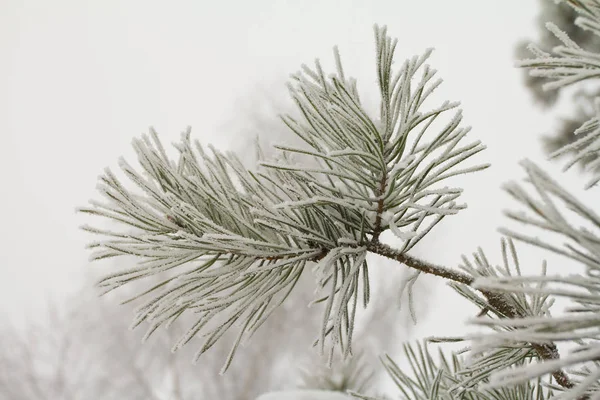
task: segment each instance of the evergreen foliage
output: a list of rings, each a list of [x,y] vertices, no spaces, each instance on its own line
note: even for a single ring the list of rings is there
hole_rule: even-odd
[[[430,95],[441,82],[426,62],[431,50],[405,61],[396,72],[392,69],[396,41],[387,36],[385,28],[375,27],[377,74],[381,103],[379,116],[371,116],[362,108],[355,80],[346,77],[338,51],[334,50],[337,72],[327,77],[319,63],[293,76],[289,89],[302,118],[282,117],[285,124],[308,145],[308,149],[277,146],[278,154],[273,160],[262,159],[256,171],[246,170],[235,156],[191,142],[189,129],[182,135],[177,162],[169,158],[156,133],[133,142],[142,169],[141,173],[121,159],[121,168],[139,190],[127,189],[109,169],[101,178],[99,189],[108,202],[95,202],[81,210],[123,223],[129,230],[118,232],[84,226],[86,230],[109,237],[91,244],[94,259],[128,255],[138,256],[138,267],[107,276],[99,283],[107,292],[133,281],[170,270],[171,276],[134,297],[149,297],[138,309],[133,326],[149,323],[148,335],[191,310],[197,319],[173,349],[179,349],[197,335],[205,339],[195,361],[231,328],[239,332],[223,370],[229,366],[240,343],[246,342],[289,294],[307,266],[316,271],[317,303],[325,303],[322,324],[315,345],[333,361],[335,347],[344,358],[351,355],[356,309],[369,303],[369,274],[366,256],[369,252],[391,258],[415,270],[411,282],[424,272],[448,279],[452,287],[481,310],[474,323],[489,327],[491,332],[459,338],[437,338],[432,341],[469,341],[468,357],[441,355],[437,362],[426,344],[406,345],[405,352],[413,370],[404,372],[387,356],[382,362],[406,399],[600,399],[600,235],[600,217],[528,159],[522,163],[536,194],[532,195],[515,182],[504,187],[527,211],[506,212],[512,220],[543,229],[543,239],[502,228],[502,266],[493,266],[480,248],[471,263],[465,256],[460,269],[450,269],[414,257],[408,253],[443,218],[467,207],[456,202],[462,189],[439,185],[455,175],[479,171],[488,165],[470,165],[465,162],[485,148],[479,141],[463,143],[469,128],[461,127],[462,117],[457,103],[445,102],[436,106],[425,106]],[[535,76],[547,80],[546,89],[555,90],[600,76],[599,53],[582,48],[551,23],[548,28],[562,44],[547,52],[532,46],[533,57],[519,63]],[[585,273],[547,277],[544,264],[540,276],[522,276],[513,238],[566,256],[585,266]],[[574,152],[573,162],[598,155],[600,131],[599,117],[593,117],[575,132],[587,135],[555,154]],[[596,0],[567,0],[577,14],[576,25],[600,37],[600,3]],[[556,296],[570,298],[574,306],[555,317],[549,312]],[[385,230],[395,233],[396,247],[379,241]],[[545,238],[555,233],[569,240],[563,247],[555,245]],[[578,227],[561,208],[586,221],[589,227]],[[567,355],[558,354],[558,342],[569,342],[573,347]],[[588,188],[600,181],[593,162],[587,166],[593,175]]]

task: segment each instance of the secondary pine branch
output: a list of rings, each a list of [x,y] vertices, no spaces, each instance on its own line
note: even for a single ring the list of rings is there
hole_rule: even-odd
[[[446,268],[414,257],[402,252],[396,250],[391,247],[376,240],[369,242],[368,250],[372,252],[397,261],[422,272],[438,276],[452,281],[470,286],[474,283],[474,278],[464,273]],[[511,304],[506,301],[504,293],[481,290],[478,289],[486,298],[489,304],[502,314],[509,318],[514,318],[523,317]],[[555,360],[561,358],[556,345],[552,343],[544,344],[530,343],[541,359],[546,360]],[[563,370],[557,370],[551,374],[559,385],[566,388],[571,388],[575,385]],[[582,400],[589,398],[585,396],[580,398]]]
[[[524,317],[510,304],[505,301],[504,293],[495,292],[483,290],[479,290],[486,298],[491,306],[492,306],[507,318],[517,318]],[[541,359],[546,360],[555,360],[560,359],[560,355],[558,351],[557,346],[553,343],[547,343],[543,344],[535,343],[530,343],[533,348]],[[574,387],[574,383],[570,379],[565,372],[560,369],[552,372],[552,375],[559,385],[566,388],[570,388]],[[579,398],[581,400],[585,400],[590,397],[584,396]]]

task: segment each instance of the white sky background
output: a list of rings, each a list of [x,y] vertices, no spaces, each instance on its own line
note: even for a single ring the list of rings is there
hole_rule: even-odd
[[[319,56],[328,71],[332,70],[331,46],[338,44],[347,75],[356,76],[365,100],[377,99],[372,23],[386,24],[392,37],[399,37],[395,65],[430,46],[437,48],[429,62],[445,81],[436,93],[438,99],[461,100],[466,124],[474,126],[470,138],[482,140],[489,148],[475,160],[492,163],[490,170],[451,183],[464,187],[468,210],[444,220],[418,252],[426,259],[455,268],[462,253],[472,253],[481,244],[495,262],[499,261],[499,236],[495,230],[506,221],[500,210],[515,204],[499,189],[502,182],[524,176],[516,162],[525,157],[544,163],[538,136],[555,126],[556,114],[543,114],[533,103],[522,83],[522,71],[513,68],[514,46],[519,39],[537,37],[534,22],[539,2],[533,0],[409,1],[404,0],[338,1],[289,1],[261,0],[230,2],[186,1],[3,1],[0,6],[0,181],[0,208],[4,213],[0,227],[0,313],[18,321],[24,312],[32,314],[49,298],[62,298],[80,289],[85,270],[103,267],[89,264],[85,243],[92,238],[77,228],[86,220],[73,209],[100,195],[95,192],[96,179],[106,165],[115,168],[119,155],[134,161],[130,141],[154,125],[166,144],[178,140],[180,132],[191,124],[193,136],[222,149],[244,148],[251,138],[239,136],[247,117],[271,98],[278,100],[285,96],[284,79],[303,63],[311,64]],[[437,279],[423,279],[433,285],[423,300],[431,307],[416,329],[419,336],[455,334],[463,329],[463,319],[474,314],[472,308],[460,312],[461,301]],[[541,266],[540,252],[518,244],[525,261],[536,261],[526,268],[533,273]],[[582,184],[569,182],[579,192]]]

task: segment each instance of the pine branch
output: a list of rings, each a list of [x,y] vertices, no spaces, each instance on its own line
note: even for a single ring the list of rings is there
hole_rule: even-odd
[[[458,283],[472,286],[475,280],[472,276],[467,275],[459,271],[452,270],[414,257],[394,249],[387,245],[375,240],[368,245],[367,250],[374,253],[397,261],[409,267],[425,273],[431,274]],[[505,294],[501,292],[478,289],[484,296],[487,300],[489,304],[507,318],[520,318],[526,316],[519,313],[516,308],[506,301]],[[535,343],[531,343],[532,346],[542,360],[554,360],[561,359],[556,345],[552,343],[539,344]],[[563,370],[557,370],[551,373],[561,387],[570,388],[574,387],[574,384]]]
[[[380,116],[371,117],[361,104],[355,80],[345,76],[337,48],[334,52],[338,73],[326,76],[317,60],[314,70],[305,65],[288,86],[302,117],[298,120],[286,115],[282,121],[307,144],[308,148],[275,147],[279,150],[274,160],[260,160],[258,170],[248,171],[234,155],[221,153],[210,146],[211,155],[197,142],[192,145],[189,128],[175,146],[180,153],[178,163],[169,159],[155,132],[133,142],[143,171],[139,172],[122,159],[119,166],[143,193],[137,193],[124,186],[110,170],[106,170],[98,188],[108,202],[95,202],[79,211],[104,217],[128,226],[130,231],[116,232],[85,226],[84,230],[110,238],[88,245],[95,250],[93,260],[131,254],[142,259],[137,267],[104,278],[99,284],[108,292],[135,280],[165,272],[173,275],[135,297],[155,295],[137,310],[134,326],[149,321],[148,336],[161,325],[168,325],[189,309],[195,312],[199,319],[173,349],[178,349],[197,335],[207,338],[195,361],[227,331],[238,327],[239,334],[225,368],[229,365],[239,344],[247,341],[279,304],[288,296],[308,263],[316,263],[318,302],[326,303],[318,344],[322,353],[327,339],[330,359],[337,345],[345,356],[352,353],[351,342],[359,293],[364,307],[370,301],[366,243],[388,229],[403,240],[402,253],[411,250],[443,217],[455,214],[467,205],[454,203],[463,190],[435,185],[453,176],[486,169],[489,164],[455,168],[486,148],[478,141],[462,144],[470,128],[461,126],[462,114],[457,102],[444,102],[426,110],[424,104],[441,82],[426,62],[432,50],[406,60],[396,72],[392,67],[396,43],[383,28],[375,27],[378,84],[381,96]],[[446,122],[439,121],[451,114]]]

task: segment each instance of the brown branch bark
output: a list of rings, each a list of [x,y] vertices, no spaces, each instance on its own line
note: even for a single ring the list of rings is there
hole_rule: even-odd
[[[468,275],[458,271],[454,271],[434,264],[417,259],[405,253],[399,252],[387,245],[376,240],[369,243],[367,250],[371,252],[394,260],[425,273],[431,274],[457,282],[469,285],[473,283],[474,279]]]
[[[372,242],[379,242],[379,237],[382,232],[382,225],[381,227],[383,209],[384,205],[384,201],[382,197],[384,193],[387,183],[387,173],[384,173],[380,181],[380,186],[376,195],[380,197],[378,201],[377,206],[376,216],[374,229],[372,238]]]

